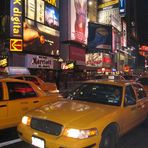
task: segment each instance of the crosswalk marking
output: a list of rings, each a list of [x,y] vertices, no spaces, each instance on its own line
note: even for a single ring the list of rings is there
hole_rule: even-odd
[[[9,145],[23,141],[19,138],[17,139],[8,141],[0,143],[0,147],[8,146]]]

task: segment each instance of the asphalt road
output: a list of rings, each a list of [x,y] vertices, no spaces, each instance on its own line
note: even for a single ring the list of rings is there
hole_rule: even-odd
[[[120,138],[120,139],[119,143],[118,148],[148,148],[148,128],[144,127],[141,125],[132,130],[127,134]],[[18,138],[15,128],[11,129],[10,129],[3,132],[0,132],[0,147],[7,148],[33,148],[32,146],[26,143],[21,141],[22,142],[17,142],[17,143],[5,146],[1,146],[3,143],[9,141],[13,139],[18,139]]]

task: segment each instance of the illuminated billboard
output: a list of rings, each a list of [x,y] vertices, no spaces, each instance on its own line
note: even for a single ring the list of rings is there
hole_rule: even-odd
[[[119,0],[119,11],[121,16],[124,17],[125,17],[126,13],[126,0]]]
[[[103,65],[103,54],[101,53],[88,53],[90,54],[86,54],[86,64],[87,66],[98,67],[102,67]]]
[[[18,0],[20,1],[16,0],[10,0],[10,38],[22,38],[22,1]]]
[[[69,23],[69,25],[70,33],[68,38],[70,39],[68,40],[74,40],[81,43],[87,44],[87,36],[88,32],[87,27],[88,27],[87,14],[87,0],[71,0],[70,3],[70,13],[69,18],[71,23]]]
[[[50,4],[51,3],[50,1],[36,0],[25,0],[25,20],[23,23],[23,38],[24,44],[23,42],[24,52],[29,53],[39,54],[48,55],[55,55],[59,49],[59,12],[58,8]]]
[[[88,51],[99,50],[101,49],[106,50],[111,50],[112,48],[112,27],[109,25],[104,25],[95,23],[91,23],[90,21],[89,25],[88,30],[89,28],[88,35]]]
[[[77,47],[71,46],[69,48],[69,59],[77,62],[75,63],[78,65],[85,65],[85,50]]]
[[[58,29],[59,27],[59,13],[58,9],[57,9],[53,6],[49,5],[45,5],[45,25],[46,25],[52,28]]]

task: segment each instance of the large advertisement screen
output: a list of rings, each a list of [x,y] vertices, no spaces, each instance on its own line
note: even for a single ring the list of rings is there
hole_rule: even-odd
[[[55,55],[59,52],[56,51],[59,51],[59,9],[56,7],[52,5],[47,1],[39,0],[25,0],[25,20],[23,23],[23,37],[24,45],[23,43],[24,51],[24,52],[29,53],[39,54],[48,55]]]
[[[112,48],[112,27],[109,25],[105,25],[94,23],[89,23],[88,38],[88,51],[99,50],[101,49],[106,50],[111,50]]]
[[[70,13],[71,11],[70,18],[70,22],[72,23],[69,23],[69,29],[71,30],[69,36],[69,40],[74,40],[81,43],[87,44],[87,35],[88,31],[87,29],[88,25],[87,16],[87,0],[71,0],[70,3]]]

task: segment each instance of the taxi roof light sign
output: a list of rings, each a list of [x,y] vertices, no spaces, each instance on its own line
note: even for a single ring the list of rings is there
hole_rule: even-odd
[[[5,67],[5,71],[8,75],[12,75],[23,74],[29,74],[30,75],[29,69],[25,67],[17,67],[13,66],[15,67],[11,66],[7,66],[9,67]]]

